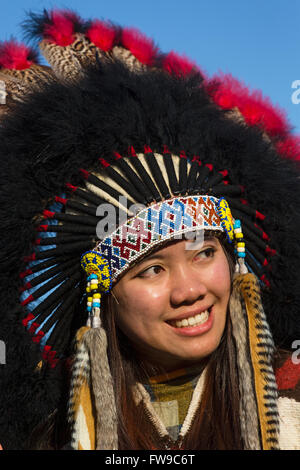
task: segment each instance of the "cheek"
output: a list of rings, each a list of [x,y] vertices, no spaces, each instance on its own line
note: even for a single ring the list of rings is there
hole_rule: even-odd
[[[143,323],[159,318],[161,314],[165,311],[166,301],[166,292],[159,286],[151,286],[145,287],[132,283],[132,285],[125,289],[119,289],[117,296],[119,300],[118,316],[120,321],[124,326],[127,324],[135,325]]]
[[[229,267],[226,256],[220,258],[220,259],[214,266],[211,272],[210,281],[211,287],[219,298],[222,298],[223,300],[228,302],[230,294],[231,288],[231,279]]]

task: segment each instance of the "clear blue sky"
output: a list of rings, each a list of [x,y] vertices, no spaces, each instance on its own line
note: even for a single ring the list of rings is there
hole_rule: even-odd
[[[74,9],[83,19],[96,18],[110,20],[123,26],[135,26],[148,36],[153,38],[162,52],[173,50],[185,54],[198,64],[210,76],[220,71],[229,72],[253,89],[259,89],[276,104],[286,111],[289,121],[294,127],[296,133],[300,134],[300,104],[292,104],[293,82],[300,79],[300,0],[123,0],[6,0],[1,0],[0,38],[4,40],[13,36],[19,40],[23,39],[20,23],[24,20],[27,11],[41,12],[43,8],[49,9],[54,7]]]

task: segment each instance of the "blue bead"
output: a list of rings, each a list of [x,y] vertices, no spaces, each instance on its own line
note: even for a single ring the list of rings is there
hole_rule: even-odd
[[[95,307],[100,307],[100,302],[93,302],[92,306]]]
[[[98,279],[98,276],[95,274],[91,274],[90,277],[90,279]]]
[[[92,307],[91,306],[87,306],[87,311],[90,312],[92,311]]]
[[[238,255],[238,257],[243,258],[245,258],[246,254],[245,252],[239,252]]]
[[[238,218],[236,221],[235,219],[234,228],[234,229],[239,228],[241,228],[241,222]]]

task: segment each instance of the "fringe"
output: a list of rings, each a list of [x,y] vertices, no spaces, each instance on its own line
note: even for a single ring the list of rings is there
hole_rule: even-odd
[[[118,444],[117,415],[116,409],[114,392],[112,379],[107,356],[107,339],[105,330],[102,327],[98,328],[92,328],[84,335],[84,341],[90,352],[92,383],[92,388],[95,400],[96,414],[96,449],[103,450],[118,450]]]

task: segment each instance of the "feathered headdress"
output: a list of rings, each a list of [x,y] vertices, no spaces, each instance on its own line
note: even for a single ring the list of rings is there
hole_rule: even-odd
[[[256,311],[256,323],[248,319],[248,313],[240,312],[253,344],[251,362],[255,377],[255,389],[260,427],[264,449],[277,445],[276,428],[268,428],[265,412],[273,406],[266,402],[264,386],[274,380],[269,371],[261,378],[257,358],[261,353],[271,362],[273,343],[268,335],[265,342],[259,341],[258,330],[269,323],[275,343],[288,348],[300,332],[298,316],[299,296],[299,169],[300,145],[283,113],[257,92],[252,92],[230,76],[205,77],[192,61],[173,53],[163,54],[153,42],[134,29],[122,28],[99,20],[84,22],[71,11],[51,11],[40,16],[32,15],[26,26],[29,33],[41,40],[40,47],[51,67],[39,66],[32,50],[15,42],[0,45],[0,73],[7,86],[7,104],[2,115],[0,160],[1,170],[1,333],[7,345],[7,356],[0,402],[5,405],[1,418],[2,439],[11,447],[21,447],[28,432],[47,417],[59,405],[66,361],[71,353],[71,344],[76,332],[89,319],[99,333],[99,299],[128,267],[175,234],[198,229],[222,230],[235,245],[241,275],[248,271],[259,279],[264,311],[260,309],[258,284],[251,282],[254,297],[247,299],[247,288],[237,279],[236,296],[242,295],[247,311]],[[96,230],[107,215],[96,210],[108,203],[114,207],[118,223],[106,238],[98,239]],[[108,425],[110,438],[97,444],[101,448],[117,448],[116,423],[111,414],[99,424],[103,436]],[[257,448],[260,434],[247,438],[250,416],[245,401],[241,417],[246,448]],[[112,390],[106,362],[100,372],[107,382],[107,390]],[[85,344],[84,333],[92,334],[84,327],[80,334],[79,349]],[[240,356],[240,370],[247,374],[243,361],[248,354],[245,350]],[[75,414],[77,390],[73,391],[71,410]],[[86,279],[81,263],[91,277],[86,295]],[[86,352],[77,356],[75,375],[81,367],[79,363]],[[130,209],[135,203],[144,208],[137,214]]]

